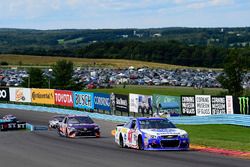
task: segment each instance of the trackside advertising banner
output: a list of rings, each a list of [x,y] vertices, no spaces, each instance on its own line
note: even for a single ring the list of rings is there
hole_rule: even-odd
[[[74,104],[73,99],[73,92],[71,91],[59,90],[55,90],[55,104],[58,105],[62,106],[73,107]]]
[[[75,108],[90,109],[94,109],[94,93],[84,92],[76,92],[72,93],[74,94],[74,106]]]
[[[233,107],[233,96],[226,96],[226,108],[227,114],[234,114]]]
[[[0,88],[0,101],[9,101],[10,99],[9,92],[9,88]]]
[[[196,115],[198,116],[202,116],[211,115],[211,96],[209,95],[196,95],[195,97],[196,111]]]
[[[222,97],[218,96],[211,96],[211,106],[212,114],[227,114],[226,109],[226,98],[221,96]]]
[[[233,100],[234,114],[239,114],[250,115],[250,97],[234,97]]]
[[[17,102],[31,102],[31,89],[29,88],[11,88],[13,87],[9,88],[10,94],[10,101]]]
[[[116,111],[125,112],[129,112],[129,96],[127,95],[115,94],[115,109]]]
[[[181,98],[178,96],[167,96],[154,94],[153,97],[153,101],[154,111],[156,114],[157,110],[161,115],[161,113],[172,116],[177,116],[181,114]]]
[[[97,109],[108,111],[112,110],[111,109],[110,104],[110,94],[100,93],[94,93],[94,108]]]
[[[152,96],[143,95],[137,94],[129,94],[129,108],[130,112],[140,113],[144,113],[151,114],[152,112]]]
[[[182,115],[189,116],[191,116],[196,115],[195,104],[195,96],[181,96],[181,111]]]
[[[48,104],[53,104],[55,103],[54,96],[54,89],[32,89],[32,93],[31,95],[32,99],[32,103]]]

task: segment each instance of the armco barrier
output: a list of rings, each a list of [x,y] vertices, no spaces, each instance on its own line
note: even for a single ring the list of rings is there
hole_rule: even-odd
[[[209,124],[227,124],[245,126],[249,126],[250,128],[250,115],[232,114],[225,115],[227,114],[223,115],[219,115],[201,116],[192,116],[174,117],[170,117],[169,120],[176,124],[188,124],[192,125]],[[0,103],[0,108],[12,109],[29,110],[39,112],[45,112],[61,114],[67,114],[84,115],[88,115],[92,118],[100,119],[105,120],[119,122],[126,122],[131,118],[124,116],[108,115],[96,113],[92,113],[81,111],[71,110],[67,109],[63,109],[48,107],[34,106],[24,105],[8,104],[4,104]]]

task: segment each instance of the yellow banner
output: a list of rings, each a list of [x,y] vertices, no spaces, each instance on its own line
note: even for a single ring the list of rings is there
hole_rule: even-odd
[[[54,89],[32,89],[32,103],[50,104],[54,104]]]

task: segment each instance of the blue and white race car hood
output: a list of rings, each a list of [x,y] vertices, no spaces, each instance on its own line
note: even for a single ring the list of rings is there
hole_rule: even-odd
[[[169,135],[182,135],[187,134],[187,132],[183,130],[176,128],[169,128],[167,129],[140,129],[142,132],[147,134],[156,136]]]

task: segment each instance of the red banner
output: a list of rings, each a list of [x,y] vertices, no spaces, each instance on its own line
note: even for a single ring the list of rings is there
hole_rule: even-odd
[[[73,107],[73,102],[72,91],[56,90],[55,91],[55,104],[58,105],[64,106]]]

